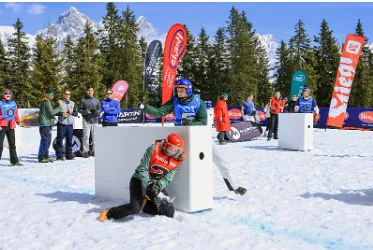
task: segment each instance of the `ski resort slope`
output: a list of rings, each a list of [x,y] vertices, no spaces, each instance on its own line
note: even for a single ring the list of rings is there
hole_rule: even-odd
[[[173,219],[160,216],[153,217],[142,213],[119,221],[109,221],[102,224],[96,220],[99,212],[108,207],[121,204],[125,201],[103,201],[94,197],[94,158],[78,158],[74,161],[45,164],[36,163],[39,140],[38,128],[22,128],[23,146],[18,151],[21,162],[25,163],[25,167],[9,167],[8,148],[4,149],[0,170],[0,250],[67,249],[199,249],[266,249],[329,249],[346,250],[373,249],[373,154],[372,149],[373,133],[358,131],[314,130],[314,149],[311,153],[277,150],[277,141],[273,140],[268,143],[263,137],[253,141],[219,146],[219,151],[230,163],[233,175],[238,177],[240,184],[248,190],[244,196],[239,196],[229,191],[216,167],[214,167],[214,209],[192,214],[177,211]],[[211,135],[215,137],[216,133],[213,129]]]

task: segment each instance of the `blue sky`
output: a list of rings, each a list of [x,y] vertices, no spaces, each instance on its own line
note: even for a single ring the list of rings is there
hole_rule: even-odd
[[[361,19],[366,36],[370,38],[369,43],[373,43],[373,3],[248,3],[196,3],[192,2],[186,3],[143,3],[139,2],[131,3],[117,2],[117,6],[120,10],[124,10],[128,4],[137,17],[144,16],[161,34],[166,33],[173,24],[179,22],[187,25],[193,34],[198,34],[203,25],[210,35],[214,35],[218,27],[225,26],[229,16],[229,10],[233,5],[240,11],[245,11],[254,28],[259,34],[272,33],[279,42],[283,38],[286,42],[294,33],[294,27],[298,19],[302,19],[305,23],[307,32],[311,37],[318,34],[321,21],[325,18],[339,42],[343,42],[347,34],[354,33],[358,18]],[[77,7],[79,11],[98,21],[105,15],[106,11],[105,7],[106,3],[73,3],[69,2],[61,3],[0,3],[0,25],[12,25],[19,16],[23,22],[25,31],[32,34],[45,26],[50,22],[55,22],[61,13],[73,6]]]

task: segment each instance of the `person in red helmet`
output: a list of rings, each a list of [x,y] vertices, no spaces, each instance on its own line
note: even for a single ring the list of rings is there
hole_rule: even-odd
[[[100,213],[98,218],[101,222],[112,219],[116,220],[139,213],[141,209],[146,213],[154,215],[162,215],[173,218],[174,214],[174,208],[166,191],[165,187],[171,183],[173,178],[184,158],[183,155],[184,140],[179,134],[170,134],[165,140],[157,141],[149,147],[147,149],[141,160],[140,164],[136,169],[130,181],[130,203],[107,209]],[[148,200],[145,202],[144,197]]]

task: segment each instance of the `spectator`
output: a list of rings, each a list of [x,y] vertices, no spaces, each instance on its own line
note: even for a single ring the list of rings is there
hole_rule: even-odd
[[[165,189],[172,181],[180,165],[183,161],[183,153],[184,141],[182,137],[176,134],[170,134],[164,141],[157,141],[149,147],[148,147],[143,156],[140,164],[136,169],[130,181],[130,203],[104,210],[99,216],[98,219],[102,222],[111,219],[120,219],[130,215],[133,215],[143,211],[149,214],[156,215],[162,215],[173,218],[174,214],[174,208],[169,199],[156,197],[161,193],[168,198],[168,194]],[[164,170],[159,171],[160,168]]]
[[[111,90],[107,90],[106,94],[107,98],[105,100],[101,101],[101,106],[104,113],[103,115],[103,119],[102,126],[118,126],[117,120],[119,119],[117,117],[120,112],[120,104],[118,100],[111,98],[112,94],[112,90],[110,89]]]
[[[292,99],[289,103],[288,108],[288,112],[290,113],[294,113],[295,104],[296,104],[298,97],[297,99],[297,95],[293,94],[292,97]]]
[[[90,156],[94,156],[94,129],[97,125],[99,120],[101,110],[100,103],[94,96],[94,91],[93,87],[89,86],[86,89],[86,96],[81,101],[79,107],[79,113],[81,113],[83,117],[83,158],[87,158]],[[90,151],[90,145],[89,141],[91,135],[92,141],[92,148]]]
[[[280,112],[287,113],[288,111],[288,98],[286,97],[281,99],[282,101],[282,111]]]
[[[271,114],[270,105],[272,98],[270,98],[268,103],[265,106],[263,110],[265,112],[267,123],[266,129],[264,133],[263,134],[264,137],[266,137],[268,132],[271,125],[271,119],[270,121]]]
[[[19,161],[16,150],[16,145],[15,132],[16,122],[19,126],[20,122],[17,105],[15,101],[11,99],[12,97],[12,92],[7,88],[3,93],[3,97],[0,110],[0,158],[1,160],[3,149],[3,144],[6,135],[8,141],[10,158],[10,162],[12,166],[24,166]]]
[[[225,140],[225,136],[227,131],[228,133],[231,129],[230,119],[228,111],[228,107],[226,102],[228,99],[228,95],[226,92],[222,92],[219,97],[217,101],[216,105],[214,109],[214,116],[216,127],[215,127],[218,134],[219,145],[224,145],[228,143]]]
[[[304,87],[303,92],[303,96],[298,98],[298,99],[295,105],[294,110],[295,112],[304,113],[313,113],[314,121],[315,122],[317,122],[319,118],[319,109],[317,105],[316,100],[314,99],[310,96],[309,95],[311,92],[310,88],[306,87]]]
[[[283,111],[283,103],[281,99],[281,95],[279,91],[276,91],[274,96],[271,101],[270,106],[271,117],[270,120],[270,126],[268,134],[268,141],[272,139],[272,134],[274,135],[274,139],[278,139],[278,114]]]
[[[247,100],[243,102],[241,110],[242,116],[244,121],[248,121],[256,123],[255,114],[256,116],[256,111],[255,106],[253,100],[253,94],[250,93],[247,98]]]
[[[78,117],[78,114],[75,103],[70,100],[71,94],[70,90],[66,89],[64,92],[64,96],[63,100],[58,100],[62,107],[60,113],[58,114],[57,131],[57,149],[56,156],[57,160],[65,161],[65,159],[63,156],[63,141],[66,137],[66,143],[65,141],[66,149],[66,160],[73,160],[75,157],[72,151],[72,147],[73,129],[74,117]]]
[[[53,162],[49,155],[49,148],[51,144],[52,134],[52,126],[54,126],[55,120],[55,116],[61,111],[61,107],[65,104],[61,103],[60,102],[60,106],[55,107],[55,104],[51,101],[54,97],[54,90],[51,88],[46,89],[46,94],[45,98],[41,101],[40,105],[39,118],[38,116],[39,124],[39,130],[41,138],[39,150],[38,155],[38,162],[43,163]]]

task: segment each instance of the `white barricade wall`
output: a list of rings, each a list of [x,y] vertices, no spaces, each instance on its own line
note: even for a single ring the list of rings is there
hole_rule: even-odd
[[[16,125],[15,130],[15,141],[16,147],[17,149],[21,148],[22,142],[21,144],[22,136],[21,129],[19,125]],[[7,137],[6,135],[4,141],[3,145],[4,147],[9,148],[8,139],[7,141]]]
[[[307,113],[308,114],[298,113],[280,113],[279,115],[278,138],[278,147],[282,149],[308,151],[313,149],[313,114]]]
[[[212,108],[207,108],[207,126],[212,127],[212,126],[214,123],[214,109]]]
[[[73,129],[83,129],[83,118],[81,112],[80,114],[79,112],[77,117],[74,117]]]
[[[134,126],[102,127],[95,128],[95,188],[96,196],[106,199],[123,200],[123,202],[129,202],[129,182],[135,170],[139,165],[141,159],[147,148],[157,140],[164,139],[171,133],[176,133],[183,137],[185,144],[184,148],[185,152],[185,159],[181,165],[172,182],[166,189],[171,197],[176,197],[174,204],[175,208],[187,212],[191,212],[208,209],[212,208],[213,198],[212,167],[212,143],[211,128],[207,126],[184,126],[180,127],[174,126]]]

